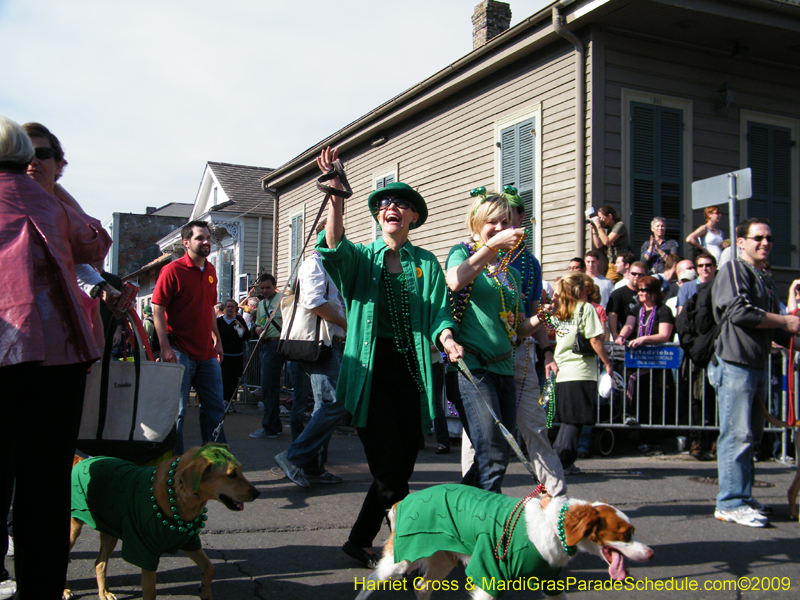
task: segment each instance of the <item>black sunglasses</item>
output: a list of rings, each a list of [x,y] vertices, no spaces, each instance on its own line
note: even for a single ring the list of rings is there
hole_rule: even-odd
[[[45,160],[50,159],[55,157],[55,152],[52,148],[44,147],[35,148],[35,157],[39,160]]]
[[[640,293],[652,293],[651,291],[645,288],[637,288],[637,292]]]
[[[629,272],[629,275],[632,277],[642,277],[646,274],[643,273],[635,272]]]
[[[761,243],[765,239],[768,243],[772,243],[773,239],[773,235],[765,235],[767,236],[757,235],[759,236],[746,237],[746,239],[751,239],[755,241],[757,242],[755,243]]]
[[[699,263],[697,266],[697,268],[711,268],[714,266],[713,263]]]
[[[409,209],[413,208],[413,203],[405,198],[400,198],[382,197],[378,202],[377,207],[379,211],[387,208],[393,203],[397,208],[402,209]]]

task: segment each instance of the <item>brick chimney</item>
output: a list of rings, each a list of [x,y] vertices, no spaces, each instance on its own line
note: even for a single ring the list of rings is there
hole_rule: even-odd
[[[485,45],[489,40],[498,35],[509,28],[511,19],[511,11],[508,3],[491,0],[485,0],[476,6],[472,17],[473,29],[473,50]]]

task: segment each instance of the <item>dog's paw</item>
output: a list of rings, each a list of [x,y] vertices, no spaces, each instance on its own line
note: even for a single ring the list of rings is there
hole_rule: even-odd
[[[110,592],[106,592],[101,596],[101,600],[117,600],[115,595],[114,594]]]
[[[64,589],[63,593],[62,594],[62,600],[73,600],[75,597],[71,590],[69,589]]]
[[[212,600],[212,596],[211,592],[210,587],[205,587],[201,584],[198,588],[197,593],[201,600]]]

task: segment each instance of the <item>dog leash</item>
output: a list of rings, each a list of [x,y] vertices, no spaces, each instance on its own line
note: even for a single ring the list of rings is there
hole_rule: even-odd
[[[337,159],[331,164],[331,168],[317,179],[317,188],[326,194],[323,200],[303,246],[298,255],[302,256],[310,241],[315,234],[315,230],[328,203],[333,195],[346,199],[350,198],[353,193],[346,176],[342,162]],[[219,436],[225,419],[243,381],[244,377],[262,341],[267,330],[274,319],[276,311],[273,311],[265,325],[245,365],[232,395],[225,404],[222,417],[212,434],[210,443],[216,443]],[[336,177],[338,177],[345,190],[339,190],[323,183]],[[288,287],[293,280],[301,262],[297,260],[290,273],[284,289]],[[285,294],[282,290],[278,297],[278,307]]]
[[[512,435],[499,419],[478,386],[471,372],[462,358],[458,358],[457,363],[462,372],[475,388],[496,424],[500,429],[502,434],[508,443],[532,477],[537,485],[537,490],[541,489],[542,493],[547,493],[547,490],[539,480],[529,461],[525,458],[524,454]]]

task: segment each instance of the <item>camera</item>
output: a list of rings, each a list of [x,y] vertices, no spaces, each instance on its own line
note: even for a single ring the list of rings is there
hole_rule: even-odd
[[[597,215],[596,210],[592,207],[590,207],[585,210],[586,224],[591,223],[591,219]]]

